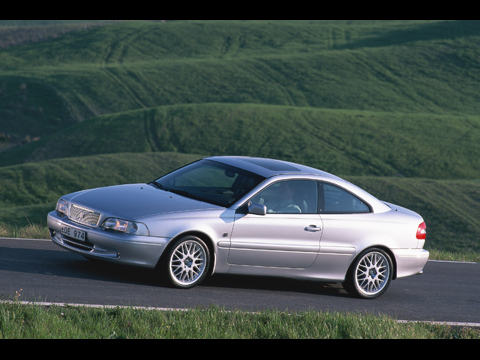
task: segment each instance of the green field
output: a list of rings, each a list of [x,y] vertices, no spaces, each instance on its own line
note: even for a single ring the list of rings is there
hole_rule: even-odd
[[[3,20],[0,24],[0,33],[23,39],[20,44],[0,45],[0,225],[13,227],[45,222],[46,214],[62,194],[82,189],[124,183],[149,181],[176,167],[207,155],[245,155],[278,158],[310,165],[344,177],[382,199],[417,211],[425,218],[428,228],[426,248],[450,251],[480,252],[480,75],[480,21],[393,20],[341,21],[304,20],[228,21],[125,21],[114,23],[76,23]],[[41,28],[52,32],[42,40],[32,35]]]
[[[158,311],[130,308],[94,308],[70,306],[60,306],[24,305],[18,302],[4,303],[0,302],[0,339],[480,339],[480,330],[473,328],[459,328],[435,324],[413,323],[400,323],[391,317],[352,313],[347,314],[309,311],[297,312],[284,312],[276,310],[269,310],[256,312],[230,311],[216,307],[191,309],[187,311]]]

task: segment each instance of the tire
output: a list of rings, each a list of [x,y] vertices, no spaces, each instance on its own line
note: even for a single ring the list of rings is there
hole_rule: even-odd
[[[390,256],[383,250],[376,248],[366,250],[359,255],[352,264],[347,274],[346,280],[343,284],[344,289],[352,296],[368,299],[372,299],[377,298],[386,292],[392,280],[392,274],[393,268]]]
[[[170,249],[164,263],[163,270],[166,274],[171,284],[176,287],[186,289],[191,288],[201,283],[207,275],[210,262],[210,254],[207,246],[200,238],[193,236],[187,236],[176,241]]]

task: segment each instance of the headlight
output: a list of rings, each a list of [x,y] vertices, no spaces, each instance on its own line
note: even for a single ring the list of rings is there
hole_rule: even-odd
[[[56,210],[63,215],[68,215],[68,204],[65,200],[61,199],[59,199],[56,206]]]
[[[105,229],[109,229],[129,234],[143,236],[149,236],[149,230],[145,224],[121,219],[113,218],[107,218],[102,225]]]

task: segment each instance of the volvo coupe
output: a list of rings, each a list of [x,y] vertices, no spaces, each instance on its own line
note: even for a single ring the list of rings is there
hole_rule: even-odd
[[[421,216],[410,210],[378,199],[351,183],[329,173],[309,167],[284,161],[262,158],[225,156],[206,158],[185,166],[148,183],[113,186],[81,191],[62,196],[57,203],[56,209],[48,214],[48,223],[53,243],[88,258],[154,269],[172,285],[181,288],[190,288],[201,283],[206,276],[219,273],[286,277],[342,283],[349,295],[365,298],[375,298],[383,294],[393,280],[423,272],[429,253],[423,249],[426,235],[426,226]]]

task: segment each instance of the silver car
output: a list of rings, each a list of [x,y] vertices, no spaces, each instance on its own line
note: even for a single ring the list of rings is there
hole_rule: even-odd
[[[381,201],[358,187],[334,175],[309,167],[283,161],[262,158],[225,156],[205,158],[174,171],[150,183],[115,186],[81,191],[60,197],[55,210],[48,214],[48,225],[53,243],[88,258],[155,269],[175,287],[190,288],[197,285],[208,275],[222,273],[288,277],[302,279],[316,279],[327,282],[340,282],[351,295],[366,298],[375,298],[383,294],[393,279],[422,273],[430,253],[423,249],[426,235],[425,223],[420,215],[402,207]]]

